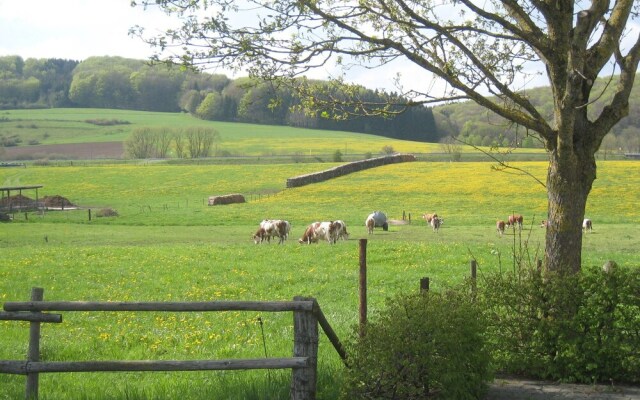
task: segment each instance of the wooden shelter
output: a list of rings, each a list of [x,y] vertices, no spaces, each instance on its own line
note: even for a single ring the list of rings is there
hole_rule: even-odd
[[[42,185],[27,185],[25,186],[14,186],[0,187],[0,210],[7,212],[19,211],[21,210],[36,209],[40,208],[39,203],[38,190],[44,186]],[[35,201],[22,195],[23,190],[35,190]],[[18,193],[12,196],[11,192]]]

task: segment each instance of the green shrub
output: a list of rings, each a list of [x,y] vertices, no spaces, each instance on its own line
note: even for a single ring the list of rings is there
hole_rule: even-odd
[[[333,154],[332,162],[341,162],[343,161],[342,156],[343,155],[341,151],[340,150],[336,150]]]
[[[616,268],[607,273],[598,268],[583,269],[580,274],[564,276],[543,273],[531,268],[525,268],[515,273],[488,275],[479,291],[479,297],[486,313],[485,318],[490,323],[487,329],[487,342],[498,370],[537,378],[586,383],[601,382],[619,382],[640,383],[640,270]]]
[[[491,377],[489,371],[489,356],[483,344],[481,314],[468,295],[460,291],[448,291],[442,294],[433,292],[422,294],[397,297],[388,301],[385,309],[367,325],[365,337],[352,339],[348,345],[349,365],[344,381],[341,396],[346,399],[374,398],[379,399],[413,399],[424,398],[447,399],[480,399]]]

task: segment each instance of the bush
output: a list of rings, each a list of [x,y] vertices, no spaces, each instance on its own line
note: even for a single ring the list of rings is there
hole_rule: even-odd
[[[119,216],[119,215],[117,211],[111,208],[102,208],[96,212],[96,216],[99,217],[115,217]]]
[[[607,273],[598,268],[584,269],[579,274],[564,276],[543,273],[531,268],[525,268],[515,273],[490,275],[486,279],[486,289],[478,291],[486,313],[485,319],[491,322],[487,330],[487,342],[490,347],[496,367],[504,372],[525,375],[529,377],[581,383],[609,382],[640,383],[640,286],[640,270],[616,268]]]
[[[341,162],[343,161],[342,157],[342,153],[340,150],[336,150],[333,154],[333,159],[332,157],[333,162]]]
[[[355,338],[347,345],[350,367],[347,372],[341,394],[343,398],[410,399],[426,398],[447,399],[474,399],[481,398],[491,377],[489,371],[489,356],[483,344],[481,314],[468,295],[460,291],[449,291],[443,294],[433,292],[396,298],[388,301],[386,307],[376,319],[368,324],[364,338]]]

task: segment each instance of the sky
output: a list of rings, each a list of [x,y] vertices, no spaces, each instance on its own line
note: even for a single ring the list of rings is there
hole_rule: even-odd
[[[31,58],[60,58],[80,61],[93,56],[119,56],[143,60],[149,58],[153,53],[153,49],[138,38],[129,36],[129,29],[137,25],[145,26],[147,37],[177,22],[157,9],[144,10],[140,7],[130,7],[131,0],[0,0],[0,56],[19,55],[24,59]],[[373,70],[359,69],[346,77],[352,82],[361,84],[370,89],[394,90],[392,83],[398,72],[404,77],[404,84],[409,87],[419,84],[425,86],[428,82],[416,82],[416,77],[425,77],[423,69],[405,62]],[[311,78],[326,79],[330,77],[330,71],[314,71]],[[530,87],[547,85],[546,77],[538,81],[522,83]],[[640,29],[637,24],[633,24],[631,39],[634,40]],[[227,71],[209,71],[225,74],[231,78],[237,78]]]
[[[121,56],[126,58],[147,59],[153,54],[153,49],[138,38],[128,36],[129,29],[137,25],[144,26],[147,36],[177,23],[158,9],[144,10],[140,7],[130,7],[131,0],[0,0],[0,56],[17,55],[23,58],[57,58],[81,61],[92,56]],[[397,68],[388,68],[376,71],[362,71],[352,74],[349,79],[372,89],[378,88],[392,90],[391,84],[398,70],[406,71],[406,76],[413,76],[421,70],[417,68],[406,64]],[[327,71],[313,71],[310,77],[320,79],[328,79],[331,73]],[[230,71],[208,71],[222,73],[232,78],[237,78]]]
[[[144,10],[130,6],[130,0],[0,0],[0,55],[18,55],[25,59],[30,58],[61,58],[81,61],[92,56],[120,56],[128,58],[144,59],[152,56],[152,49],[137,38],[129,37],[128,30],[137,24],[148,26],[153,26],[167,19],[165,15],[157,10]]]

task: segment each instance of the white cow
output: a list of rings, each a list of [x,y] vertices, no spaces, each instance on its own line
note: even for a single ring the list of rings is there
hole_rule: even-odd
[[[589,219],[587,218],[583,220],[583,222],[582,227],[584,232],[588,232],[586,231],[592,232],[592,221]]]
[[[336,240],[338,239],[347,240],[349,236],[349,232],[348,234],[347,229],[346,223],[342,220],[335,220],[334,223],[336,226]]]

